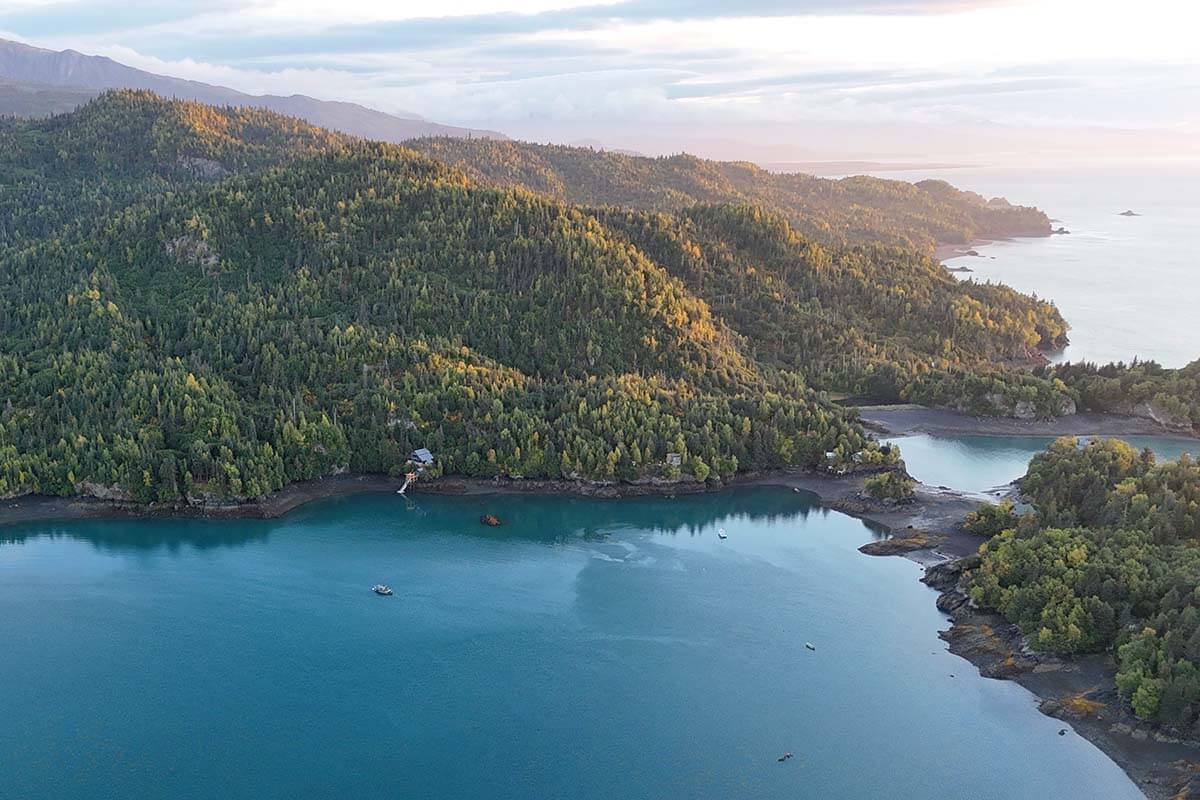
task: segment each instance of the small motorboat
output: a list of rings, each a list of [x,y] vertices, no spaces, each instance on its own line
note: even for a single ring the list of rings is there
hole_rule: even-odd
[[[785,753],[776,760],[780,762],[784,762],[792,758],[793,758],[793,753],[789,751]]]
[[[724,528],[719,528],[717,534],[720,539],[726,539],[727,535]]]
[[[806,642],[805,645],[806,649],[810,650],[811,651],[815,651],[816,649],[815,645],[810,642]]]
[[[372,587],[372,591],[378,595],[385,596],[391,596],[395,593],[389,586],[378,584]]]

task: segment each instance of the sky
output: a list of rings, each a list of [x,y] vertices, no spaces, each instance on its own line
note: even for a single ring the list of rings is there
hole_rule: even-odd
[[[1015,158],[1074,159],[1200,157],[1200,5],[1187,0],[551,0],[391,0],[0,0],[0,35],[39,46],[104,55],[148,71],[217,83],[253,93],[296,93],[357,102],[386,111],[414,113],[440,122],[485,127],[537,141],[589,141],[651,153],[687,150],[709,156],[770,161],[838,159],[996,161]]]

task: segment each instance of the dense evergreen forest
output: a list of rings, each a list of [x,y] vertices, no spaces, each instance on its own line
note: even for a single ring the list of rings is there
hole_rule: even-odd
[[[1055,416],[1075,409],[1149,417],[1171,427],[1200,429],[1200,362],[1178,371],[1147,363],[1099,366],[1085,364],[1035,368],[1031,374],[989,368],[995,364],[1027,365],[1030,348],[1055,349],[1066,342],[1066,324],[1047,303],[1030,313],[1006,288],[972,283],[952,314],[946,306],[931,308],[929,297],[943,297],[947,289],[914,261],[913,246],[927,251],[935,243],[966,243],[975,238],[1049,234],[1050,222],[1043,212],[956,189],[943,181],[908,183],[864,176],[835,180],[797,174],[774,174],[749,163],[709,161],[686,155],[650,158],[586,148],[476,139],[427,138],[413,141],[410,146],[454,165],[479,182],[523,188],[585,206],[617,210],[597,212],[648,249],[751,341],[774,343],[756,352],[803,360],[811,382],[878,401],[906,400],[984,415]],[[835,269],[805,273],[838,280],[844,297],[848,282],[857,281],[861,305],[808,305],[810,285],[793,282],[797,264],[815,265],[831,260]],[[912,326],[894,309],[880,309],[901,296],[913,315],[939,320],[917,336],[946,331],[945,360],[935,342],[908,348]],[[886,339],[865,335],[861,315],[881,315],[902,335]],[[805,344],[805,354],[778,345],[788,336]],[[716,229],[716,245],[703,239],[704,228]],[[798,239],[807,247],[790,249],[781,243]],[[789,264],[766,254],[787,253]],[[874,266],[857,270],[856,259]],[[779,305],[760,302],[772,295]]]
[[[413,447],[430,447],[438,457],[434,472],[621,480],[729,475],[739,470],[819,465],[830,457],[879,465],[895,458],[871,442],[849,413],[824,400],[821,390],[849,391],[1005,412],[1018,404],[1049,414],[1074,400],[1060,380],[990,366],[997,360],[1027,363],[1063,336],[1067,326],[1052,306],[1001,287],[958,283],[924,254],[896,244],[818,244],[778,213],[742,201],[690,205],[674,213],[582,207],[520,188],[486,185],[411,149],[332,134],[267,112],[167,101],[145,92],[113,92],[72,113],[44,120],[0,122],[0,395],[0,494],[84,492],[146,501],[254,497],[293,481],[344,470],[397,472]],[[853,200],[829,201],[831,217],[853,214]]]
[[[519,187],[575,204],[674,212],[699,204],[749,204],[770,208],[783,215],[802,236],[826,244],[911,244],[930,251],[936,243],[964,244],[978,238],[997,238],[1018,235],[1049,235],[1051,223],[1044,213],[1036,209],[1011,205],[1000,197],[990,200],[934,179],[914,184],[865,176],[833,180],[801,174],[777,174],[746,162],[717,162],[686,155],[652,158],[586,148],[479,139],[426,138],[410,141],[410,146],[462,170],[474,180],[506,187]]]
[[[913,401],[988,415],[1051,416],[1074,411],[1075,395],[1054,376],[1040,377],[998,365],[1036,363],[1042,351],[1062,345],[1068,327],[1054,306],[997,285],[958,281],[933,261],[907,247],[888,245],[823,246],[799,234],[781,214],[746,204],[695,205],[673,215],[627,210],[596,210],[595,216],[657,262],[708,303],[711,309],[744,337],[756,359],[804,374],[812,385],[884,402]]]
[[[1075,653],[1115,648],[1118,662],[1117,686],[1140,717],[1193,730],[1200,722],[1200,609],[1200,464],[1186,457],[1159,465],[1150,451],[1140,452],[1118,440],[1094,440],[1084,445],[1065,437],[1034,458],[1019,488],[1035,511],[1018,518],[1011,505],[983,508],[970,522],[979,533],[999,534],[981,548],[982,564],[969,575],[970,596],[979,604],[997,609],[1023,629],[1034,647],[1055,652]]]

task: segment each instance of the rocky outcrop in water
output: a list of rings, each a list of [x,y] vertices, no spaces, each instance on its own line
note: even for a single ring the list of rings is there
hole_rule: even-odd
[[[931,588],[944,592],[956,588],[964,572],[978,566],[981,560],[979,555],[964,558],[946,561],[931,565],[927,568],[921,581]]]

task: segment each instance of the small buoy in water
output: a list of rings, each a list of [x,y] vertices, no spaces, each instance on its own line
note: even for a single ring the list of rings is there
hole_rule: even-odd
[[[805,645],[806,649],[810,650],[811,651],[815,651],[816,649],[815,645],[810,642],[806,642]]]
[[[781,756],[776,760],[779,762],[783,762],[793,757],[793,752],[787,752]]]

